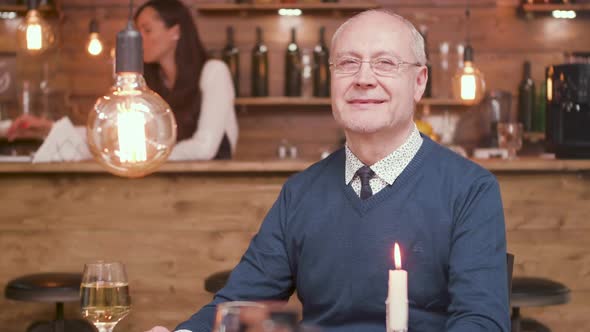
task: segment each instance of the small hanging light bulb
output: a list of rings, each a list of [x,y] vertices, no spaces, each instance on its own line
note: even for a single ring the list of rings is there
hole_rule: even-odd
[[[97,56],[101,54],[103,50],[103,46],[99,34],[98,23],[95,19],[91,19],[89,27],[89,39],[87,45],[87,52],[93,56]]]
[[[459,68],[453,79],[453,89],[455,97],[465,102],[476,104],[480,102],[485,94],[485,81],[483,75],[473,63],[473,48],[469,45],[466,46],[464,56],[464,64],[463,68]]]
[[[470,15],[469,7],[466,10],[467,38],[467,42],[464,49],[463,60],[463,66],[458,68],[458,69],[452,80],[453,94],[456,98],[461,100],[469,104],[477,104],[482,100],[485,94],[485,81],[483,75],[480,71],[474,64],[474,51],[469,42],[469,26],[468,26]]]
[[[22,23],[17,27],[17,39],[19,48],[30,54],[34,55],[41,54],[53,45],[55,39],[53,31],[50,24],[45,21],[41,16],[38,10],[38,0],[28,0],[28,11]]]

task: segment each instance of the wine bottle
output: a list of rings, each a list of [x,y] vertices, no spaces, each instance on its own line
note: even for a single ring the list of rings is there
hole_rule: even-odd
[[[313,81],[314,79],[313,94],[316,97],[330,97],[330,83],[329,60],[329,51],[325,43],[325,27],[321,27],[319,34],[319,44],[314,49],[314,66]]]
[[[287,47],[285,62],[285,96],[301,96],[301,57],[299,48],[296,42],[296,32],[295,28],[291,28],[291,41]]]
[[[239,97],[239,66],[239,50],[235,47],[234,40],[234,29],[230,25],[227,29],[227,43],[222,52],[222,57],[224,62],[228,65],[232,78],[234,85],[235,95]]]
[[[257,39],[256,44],[252,52],[252,73],[251,77],[252,87],[252,96],[257,97],[269,96],[268,81],[268,51],[267,46],[263,43],[262,29],[258,26],[256,29]]]
[[[427,40],[427,28],[425,25],[421,25],[420,28],[420,32],[424,40],[424,47],[426,58],[426,64],[428,76],[427,82],[423,96],[423,97],[427,98],[431,98],[432,96],[432,84],[433,80],[432,71],[432,66],[430,62],[428,51]]]
[[[547,86],[545,81],[542,81],[537,93],[536,99],[535,108],[533,116],[533,126],[532,131],[539,132],[545,132],[546,103],[546,94]]]
[[[523,124],[524,131],[532,131],[532,123],[533,115],[535,108],[535,86],[533,81],[531,77],[531,64],[529,61],[525,61],[524,64],[523,79],[519,86],[518,113],[519,122]]]

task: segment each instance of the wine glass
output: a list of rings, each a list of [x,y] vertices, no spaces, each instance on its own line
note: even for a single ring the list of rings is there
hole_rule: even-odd
[[[518,150],[522,149],[523,126],[521,123],[513,122],[507,122],[503,123],[497,123],[498,145],[500,148],[504,148],[508,150],[508,159],[513,160],[517,158],[516,155]]]
[[[259,325],[266,317],[266,306],[260,303],[247,301],[232,301],[228,302],[224,302],[217,305],[215,321],[213,332],[240,332],[246,329],[246,326],[251,325]]]
[[[130,312],[130,298],[127,277],[124,264],[117,262],[104,262],[100,261],[95,263],[85,264],[84,269],[80,292],[82,316],[93,323],[99,332],[111,332],[114,328],[116,324]]]

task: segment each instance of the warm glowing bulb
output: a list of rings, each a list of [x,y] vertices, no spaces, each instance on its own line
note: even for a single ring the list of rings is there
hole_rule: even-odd
[[[26,39],[27,49],[29,50],[33,50],[37,51],[41,49],[43,44],[42,37],[42,30],[40,25],[36,23],[29,25],[26,28]]]
[[[30,10],[27,14],[23,21],[19,26],[17,30],[17,39],[20,48],[31,54],[38,54],[43,52],[49,48],[54,42],[54,36],[50,25],[44,20],[41,17],[37,10]]]
[[[110,172],[119,176],[132,177],[140,177],[155,171],[167,158],[176,142],[176,125],[174,116],[168,104],[157,94],[148,88],[142,75],[134,72],[123,72],[117,74],[115,84],[110,93],[98,99],[88,118],[87,131],[89,147],[96,160],[104,166]]]
[[[477,90],[476,82],[476,78],[474,74],[469,72],[466,70],[461,77],[461,92],[460,92],[462,100],[467,100],[471,101],[475,99]]]
[[[474,104],[478,103],[483,99],[485,92],[485,82],[482,73],[475,67],[471,61],[465,61],[463,68],[460,68],[453,78],[453,90],[455,97],[460,99],[465,102]]]
[[[396,242],[394,246],[394,261],[395,267],[397,270],[402,269],[401,256],[400,249],[398,243]]]
[[[103,50],[103,46],[99,38],[99,37],[98,33],[94,32],[93,31],[90,35],[88,43],[87,48],[88,53],[94,56],[101,54]]]
[[[146,146],[145,121],[145,117],[141,109],[145,105],[130,103],[130,109],[125,109],[124,107],[120,107],[117,117],[117,129],[119,149],[119,161],[122,163],[130,163],[143,162],[147,161]],[[124,106],[120,104],[117,106]]]

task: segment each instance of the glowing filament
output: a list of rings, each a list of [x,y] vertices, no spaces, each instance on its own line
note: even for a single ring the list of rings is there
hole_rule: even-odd
[[[118,113],[117,120],[118,139],[119,147],[119,158],[121,163],[130,163],[143,162],[147,160],[145,125],[146,121],[144,115],[140,112],[131,110],[127,110]]]
[[[462,100],[474,100],[476,96],[476,78],[473,72],[473,67],[465,67],[464,73],[461,77],[461,90],[460,94]]]
[[[103,47],[97,33],[92,33],[90,36],[90,41],[89,41],[87,50],[91,55],[96,56],[102,53]]]
[[[42,49],[43,44],[42,35],[42,26],[36,23],[32,23],[27,26],[26,31],[26,44],[28,50],[38,50]]]

